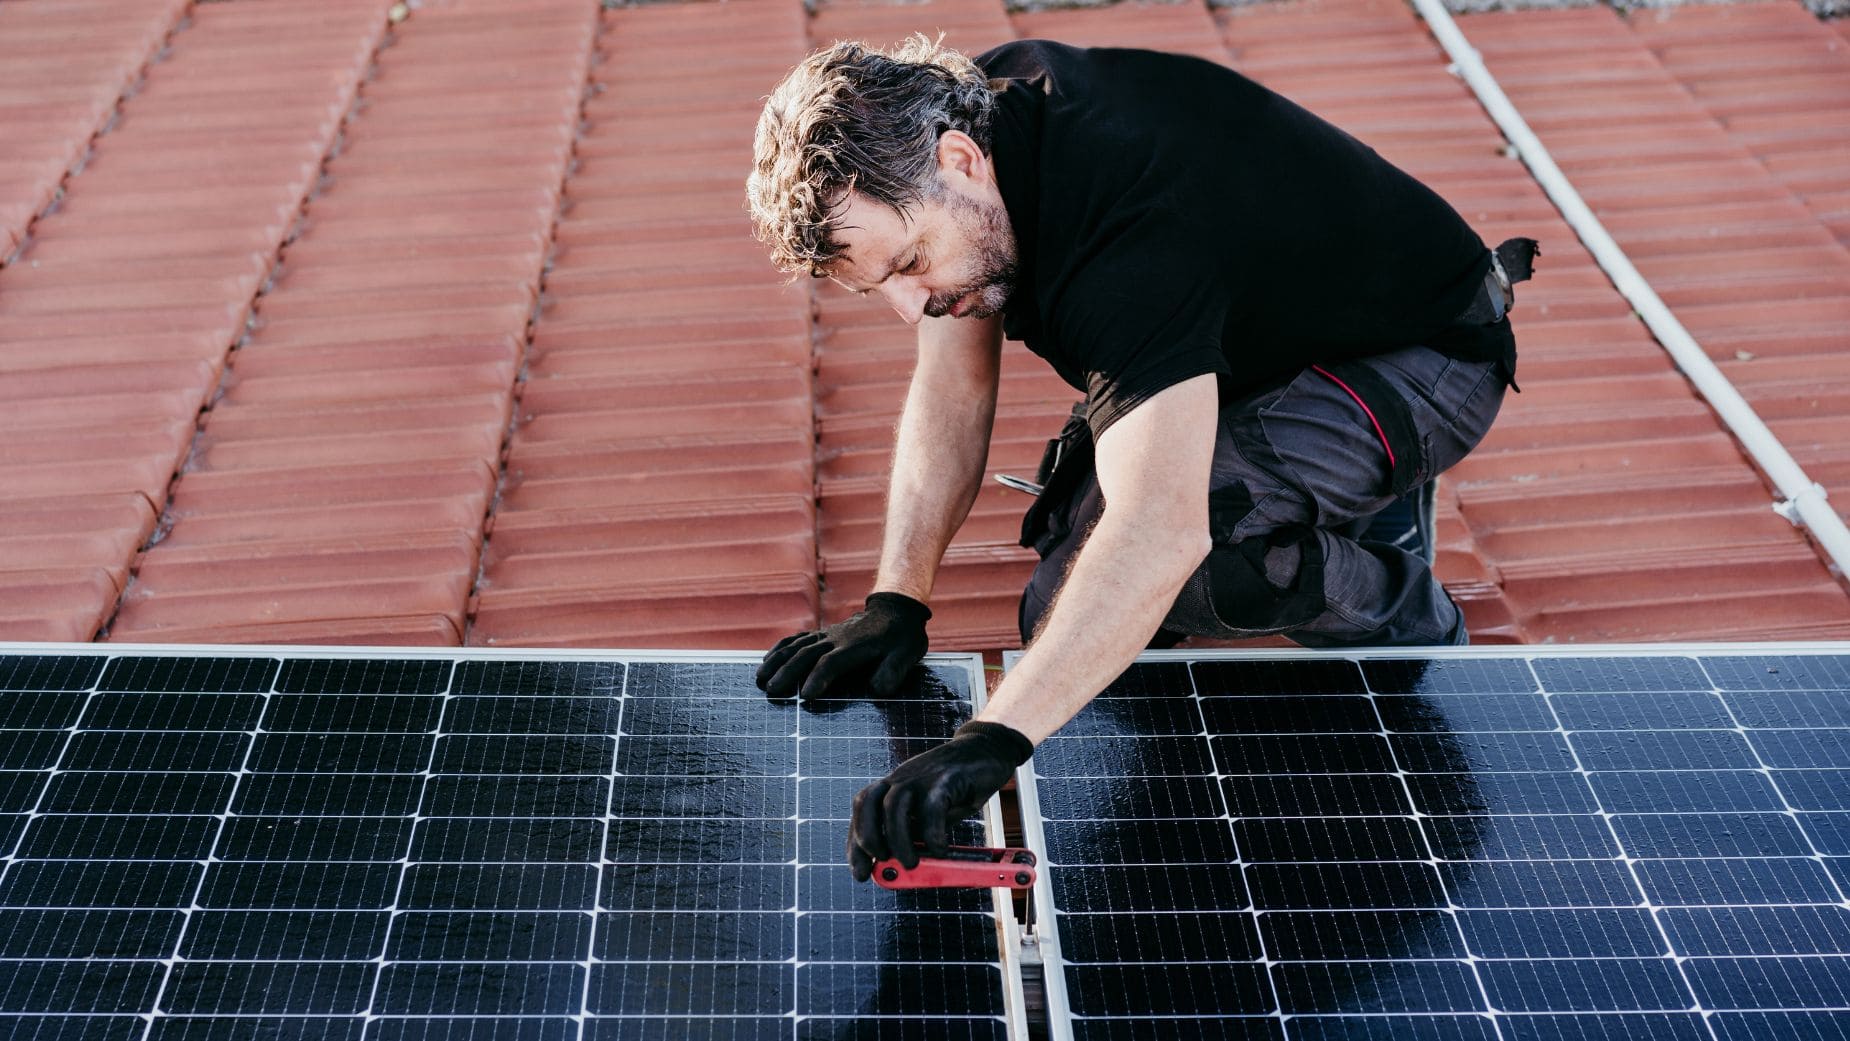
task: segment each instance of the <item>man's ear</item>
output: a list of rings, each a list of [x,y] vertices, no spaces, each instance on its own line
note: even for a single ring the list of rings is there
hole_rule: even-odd
[[[950,183],[953,177],[974,181],[983,181],[989,179],[989,161],[982,149],[969,135],[957,130],[947,130],[939,136],[937,148],[937,156],[940,177]]]

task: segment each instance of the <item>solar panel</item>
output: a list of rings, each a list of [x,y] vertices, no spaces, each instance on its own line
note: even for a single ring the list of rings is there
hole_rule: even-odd
[[[849,797],[911,752],[945,738],[983,696],[980,658],[937,655],[898,700],[771,703],[751,683],[757,659],[739,655],[389,653],[12,647],[0,664],[0,1036],[39,1039],[499,1039],[645,1041],[652,1039],[990,1041],[1023,1036],[1019,967],[1002,956],[1014,934],[1006,900],[985,892],[893,893],[852,883],[844,862]],[[961,824],[960,839],[1000,845],[1000,817]]]
[[[1150,653],[1037,753],[1020,782],[1028,841],[1046,854],[1037,890],[1053,1037],[1098,1041],[1144,1039],[1538,1039],[1850,1039],[1850,646],[1741,646],[1536,652],[1526,648],[1400,653],[1166,652]]]

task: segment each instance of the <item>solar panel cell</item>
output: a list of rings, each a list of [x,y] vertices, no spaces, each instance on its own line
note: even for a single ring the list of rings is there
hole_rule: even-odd
[[[437,659],[350,658],[297,658],[283,662],[275,682],[275,691],[288,694],[325,693],[370,695],[441,694],[447,689],[454,666],[450,661]]]
[[[1696,1004],[1675,963],[1667,959],[1602,959],[1594,960],[1526,960],[1486,961],[1477,967],[1492,1005],[1500,1010],[1520,1012],[1673,1011],[1692,1009]]]
[[[1175,778],[1070,778],[1046,779],[1040,785],[1042,814],[1049,820],[1086,820],[1103,817],[1143,819],[1221,818],[1226,812],[1219,787],[1211,777],[1179,777]]]
[[[1753,750],[1764,765],[1771,768],[1792,769],[1850,768],[1850,729],[1807,729],[1803,730],[1761,730],[1750,735]]]
[[[80,961],[29,961],[0,961],[0,1006],[12,1013],[122,1013],[142,1011],[151,1007],[164,978],[159,962],[110,960]]]
[[[1669,953],[1649,912],[1641,909],[1619,908],[1460,911],[1456,919],[1472,956],[1491,959],[1649,957]]]
[[[419,821],[409,856],[414,860],[428,862],[596,862],[604,843],[604,825],[598,820],[566,818],[516,819],[437,818]]]
[[[1430,909],[1409,911],[1353,911],[1269,912],[1257,916],[1267,952],[1279,961],[1340,961],[1402,958],[1419,959],[1463,958],[1469,953],[1450,912]],[[1247,957],[1259,957],[1257,949]]]
[[[171,1014],[212,1013],[223,1014],[261,1014],[358,1013],[367,1007],[380,967],[367,963],[327,962],[181,962],[174,966],[161,992],[159,1011]]]
[[[1389,1013],[1465,1012],[1483,1009],[1483,995],[1467,965],[1451,961],[1352,961],[1284,963],[1273,967],[1272,976],[1283,1011],[1292,1014],[1335,1012],[1358,1007]]]
[[[221,822],[217,817],[168,815],[154,816],[80,816],[42,813],[32,819],[14,855],[21,865],[30,860],[55,860],[72,857],[99,861],[114,860],[203,860],[210,852]],[[7,902],[0,896],[0,907]]]
[[[1228,776],[1221,779],[1229,813],[1239,817],[1262,816],[1272,813],[1312,816],[1404,815],[1412,812],[1407,788],[1427,779],[1401,778],[1385,773],[1283,776],[1269,775]],[[1455,782],[1435,778],[1430,780],[1451,790]]]
[[[403,1018],[377,1019],[365,1024],[365,1041],[577,1041],[581,1024],[577,1019],[552,1017],[488,1018]],[[325,1041],[349,1041],[348,1034],[335,1032],[346,1030],[345,1021],[322,1021],[330,1032]],[[323,1041],[323,1036],[318,1032],[300,1041]],[[279,1039],[296,1040],[284,1030]]]
[[[1259,926],[1268,920],[1245,914],[1152,913],[1133,916],[1068,912],[1062,916],[1061,936],[1065,958],[1074,963],[1100,963],[1142,960],[1175,960],[1183,957],[1206,962],[1255,960],[1261,956]]]
[[[1389,658],[1367,659],[1359,663],[1367,681],[1368,689],[1380,694],[1415,694],[1420,695],[1522,693],[1535,692],[1539,687],[1527,661],[1517,658]]]
[[[1833,857],[1850,857],[1850,813],[1830,812],[1805,812],[1792,815],[1803,827],[1804,836],[1812,848],[1818,852]]]
[[[1255,696],[1201,699],[1200,717],[1205,721],[1207,730],[1217,733],[1250,734],[1345,733],[1377,733],[1383,725],[1368,698],[1332,695],[1316,697],[1277,697]],[[1202,728],[1196,727],[1183,733],[1200,733]],[[1139,733],[1134,729],[1122,732]]]
[[[1708,689],[1711,685],[1708,677],[1694,659],[1668,656],[1632,657],[1537,657],[1530,662],[1545,691],[1553,693],[1579,691],[1614,693],[1644,691],[1684,691]]]
[[[1692,958],[1684,964],[1692,985],[1705,1008],[1719,1010],[1839,1009],[1850,1007],[1850,960],[1839,957],[1815,957]]]
[[[1630,1013],[1619,1015],[1502,1015],[1497,1020],[1506,1041],[1629,1041],[1636,1038],[1649,1038],[1653,1041],[1707,1041],[1711,1037],[1704,1017],[1693,1014]]]
[[[1067,972],[1075,1015],[1087,1016],[1190,1015],[1255,1015],[1273,1012],[1277,1006],[1263,968],[1253,963],[1228,962],[1224,963],[1142,965],[1138,964],[1070,965]]]
[[[1715,693],[1706,691],[1691,692],[1653,692],[1645,695],[1582,693],[1557,694],[1549,697],[1545,707],[1551,707],[1560,724],[1569,730],[1650,730],[1731,728],[1735,724],[1725,705]]]
[[[1404,733],[1450,733],[1480,731],[1554,731],[1558,726],[1546,703],[1530,694],[1494,694],[1478,695],[1454,693],[1439,697],[1391,695],[1372,698],[1387,730]]]
[[[1238,865],[1227,864],[1165,866],[1076,866],[1063,868],[1052,876],[1055,903],[1063,913],[1140,911],[1206,911],[1218,909],[1244,909],[1250,905],[1247,886]]]
[[[1189,665],[1182,662],[1139,662],[1132,665],[1101,692],[1101,698],[1130,697],[1168,697],[1193,695],[1195,688]]]
[[[26,654],[0,655],[0,691],[20,692],[69,691],[86,691],[94,687],[106,664],[106,659],[92,656],[69,656]]]
[[[1190,735],[1203,733],[1202,710],[1193,698],[1157,697],[1115,697],[1096,699],[1060,731],[1063,737],[1083,737],[1117,735]]]
[[[0,938],[0,958],[21,959],[135,959],[160,958],[173,949],[185,919],[180,911],[54,909],[34,911],[28,910],[9,916],[10,931]]]
[[[5,697],[0,697],[0,727],[58,729],[73,725],[84,708],[88,695],[80,693],[25,691],[7,693]]]
[[[1768,775],[1762,771],[1706,770],[1677,772],[1602,772],[1588,774],[1588,780],[1598,797],[1600,806],[1612,813],[1670,813],[1778,811],[1786,806]]]
[[[49,769],[56,764],[69,736],[66,732],[58,730],[13,730],[0,733],[0,770],[21,770],[36,771]]]
[[[184,943],[169,943],[161,953],[177,949],[181,957],[192,960],[334,961],[365,961],[377,958],[385,951],[387,930],[392,918],[386,911],[289,911],[195,910],[187,917]]]
[[[1767,813],[1711,813],[1707,814],[1622,814],[1611,816],[1611,823],[1628,855],[1639,858],[1802,856],[1812,853],[1811,845],[1790,815]]]
[[[1850,1035],[1850,1014],[1842,1011],[1806,1011],[1802,1012],[1781,1012],[1717,1013],[1707,1019],[1719,1041],[1756,1041],[1767,1038],[1780,1038],[1789,1041],[1834,1041]]]
[[[1540,815],[1536,816],[1426,817],[1420,822],[1435,858],[1451,861],[1601,859],[1617,856],[1619,852],[1601,817],[1587,815]]]
[[[1582,775],[1576,773],[1511,771],[1495,773],[1446,773],[1410,774],[1404,778],[1418,812],[1434,815],[1508,815],[1597,813],[1600,808]]]
[[[1850,654],[1819,654],[1815,655],[1796,655],[1716,656],[1700,658],[1701,666],[1714,685],[1724,690],[1812,690],[1841,692],[1850,691]]]
[[[1448,863],[1439,866],[1447,893],[1459,908],[1627,907],[1643,903],[1638,888],[1623,864],[1608,860],[1579,861],[1539,859],[1531,860]]]
[[[1735,858],[1727,859],[1638,860],[1633,867],[1649,901],[1658,907],[1791,903],[1835,903],[1842,899],[1822,864],[1814,858]]]
[[[110,659],[94,686],[103,691],[176,692],[214,693],[231,692],[267,692],[271,689],[281,663],[268,658],[125,656]],[[66,686],[60,689],[82,689]]]
[[[1788,805],[1797,810],[1850,811],[1850,770],[1776,770],[1767,772]]]

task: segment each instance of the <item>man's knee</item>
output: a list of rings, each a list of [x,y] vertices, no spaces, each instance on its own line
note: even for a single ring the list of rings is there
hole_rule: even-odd
[[[1290,526],[1236,542],[1217,545],[1190,580],[1164,624],[1169,629],[1194,635],[1232,637],[1286,631],[1320,615],[1324,610],[1323,553],[1314,528],[1306,526]]]

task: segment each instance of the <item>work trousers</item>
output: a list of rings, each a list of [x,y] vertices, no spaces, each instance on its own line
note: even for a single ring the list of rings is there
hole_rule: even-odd
[[[1231,639],[1278,634],[1310,647],[1435,645],[1465,642],[1462,616],[1422,558],[1395,546],[1356,538],[1370,516],[1460,461],[1483,438],[1498,413],[1507,385],[1500,363],[1456,360],[1426,347],[1412,347],[1323,369],[1309,368],[1285,384],[1233,402],[1221,409],[1210,484],[1213,549],[1186,584],[1162,626],[1173,633]],[[1054,538],[1041,540],[1042,559],[1023,594],[1019,618],[1024,642],[1035,631],[1104,505],[1094,471],[1085,475],[1053,521]],[[1405,408],[1395,417],[1401,458],[1391,460],[1380,417],[1356,391],[1358,365],[1377,405],[1388,392]]]

